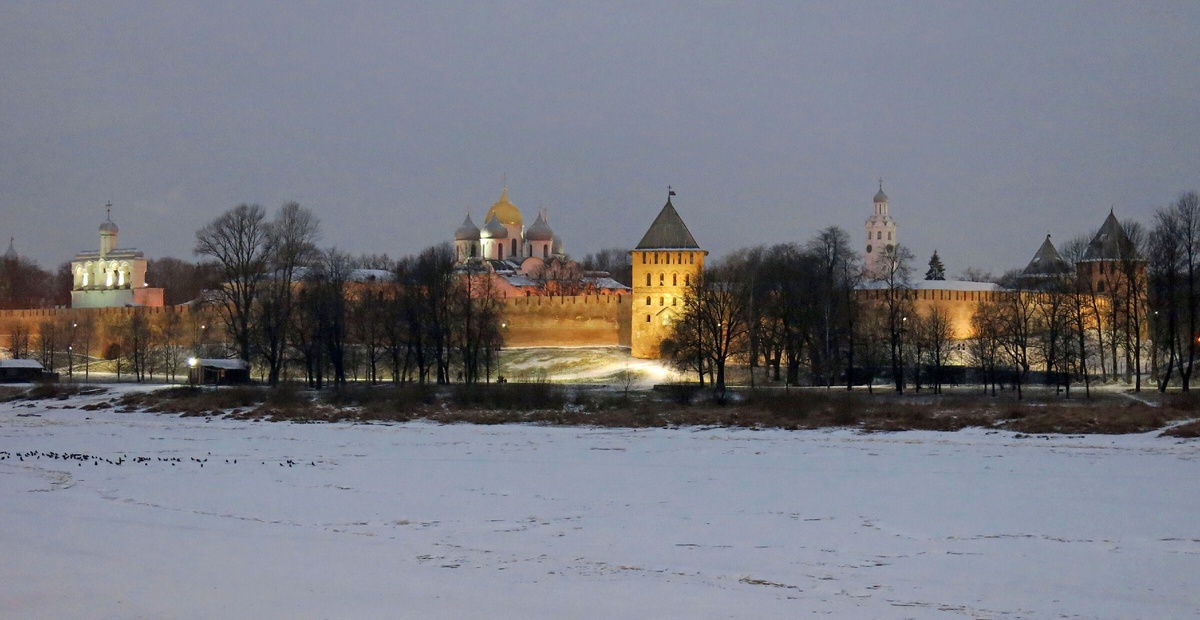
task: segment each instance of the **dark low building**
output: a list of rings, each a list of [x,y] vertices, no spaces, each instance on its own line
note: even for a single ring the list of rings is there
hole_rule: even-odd
[[[193,385],[215,385],[244,384],[250,382],[250,368],[248,363],[242,360],[234,359],[210,359],[190,358],[188,362],[189,368],[189,383]]]
[[[0,382],[28,382],[48,380],[53,380],[57,378],[57,373],[47,373],[40,362],[30,359],[5,359],[0,361]]]

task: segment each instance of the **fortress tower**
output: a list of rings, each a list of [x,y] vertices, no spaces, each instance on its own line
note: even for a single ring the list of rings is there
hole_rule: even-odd
[[[864,256],[864,268],[868,278],[877,273],[876,264],[879,257],[887,250],[894,249],[896,242],[896,225],[894,220],[888,213],[888,198],[882,189],[882,178],[879,182],[879,190],[874,197],[874,213],[865,221],[866,241]]]
[[[670,333],[673,320],[683,309],[684,298],[690,285],[703,274],[704,259],[708,252],[701,250],[669,199],[675,193],[669,191],[667,202],[639,243],[631,253],[632,270],[631,335],[631,355],[636,358],[659,358],[661,341]]]

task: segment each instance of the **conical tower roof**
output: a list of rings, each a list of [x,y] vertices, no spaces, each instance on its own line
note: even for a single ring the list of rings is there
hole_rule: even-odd
[[[1021,274],[1028,277],[1054,277],[1070,274],[1070,267],[1053,245],[1049,233],[1033,258]]]
[[[1115,216],[1114,212],[1110,209],[1110,213],[1096,235],[1089,244],[1082,261],[1101,261],[1142,260],[1134,245]]]
[[[4,254],[4,259],[17,259],[18,255],[15,249],[14,244],[15,238],[10,236],[10,242],[8,246],[7,250]]]
[[[635,249],[639,250],[652,249],[699,249],[698,244],[673,206],[669,196],[667,202],[641,240]]]

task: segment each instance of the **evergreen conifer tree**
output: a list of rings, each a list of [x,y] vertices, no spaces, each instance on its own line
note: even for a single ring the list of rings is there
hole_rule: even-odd
[[[945,268],[936,250],[935,250],[928,263],[928,269],[925,275],[925,280],[945,280]]]

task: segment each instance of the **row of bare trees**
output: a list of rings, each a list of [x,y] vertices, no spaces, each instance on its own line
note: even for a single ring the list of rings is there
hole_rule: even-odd
[[[72,281],[69,263],[64,263],[53,273],[40,268],[35,261],[23,256],[11,254],[0,257],[0,310],[15,309],[45,308],[67,305],[70,301],[70,292]]]
[[[185,359],[196,346],[196,330],[189,327],[188,313],[181,311],[169,310],[153,314],[135,311],[100,316],[89,314],[48,318],[32,326],[21,320],[14,320],[5,325],[10,341],[9,352],[15,358],[35,358],[49,371],[74,377],[79,373],[88,381],[93,360],[106,360],[119,377],[126,375],[137,381],[152,380],[157,376],[174,381],[184,366]]]
[[[225,212],[198,231],[195,253],[217,264],[223,284],[213,290],[206,306],[219,317],[234,356],[264,368],[268,384],[277,385],[293,367],[313,386],[344,383],[360,375],[373,383],[389,373],[393,381],[442,382],[489,379],[501,340],[499,304],[487,273],[457,270],[452,247],[446,243],[394,262],[385,256],[353,257],[335,248],[318,249],[319,223],[310,211],[290,202],[269,219],[262,206],[242,204]]]
[[[1200,354],[1200,195],[1194,191],[1183,194],[1174,202],[1156,211],[1154,226],[1148,241],[1148,295],[1151,311],[1148,316],[1152,338],[1152,361],[1162,370],[1158,373],[1158,389],[1163,390],[1176,379],[1183,390],[1189,390],[1195,362]]]
[[[858,283],[860,270],[856,253],[850,248],[849,235],[837,227],[825,229],[805,245],[787,244],[738,251],[711,267],[691,284],[670,336],[663,342],[662,351],[681,371],[695,372],[701,384],[708,378],[720,396],[725,390],[726,366],[732,358],[749,361],[751,382],[755,381],[755,368],[765,367],[767,378],[798,384],[802,366],[829,386],[854,364],[854,329],[858,314],[853,292]]]

